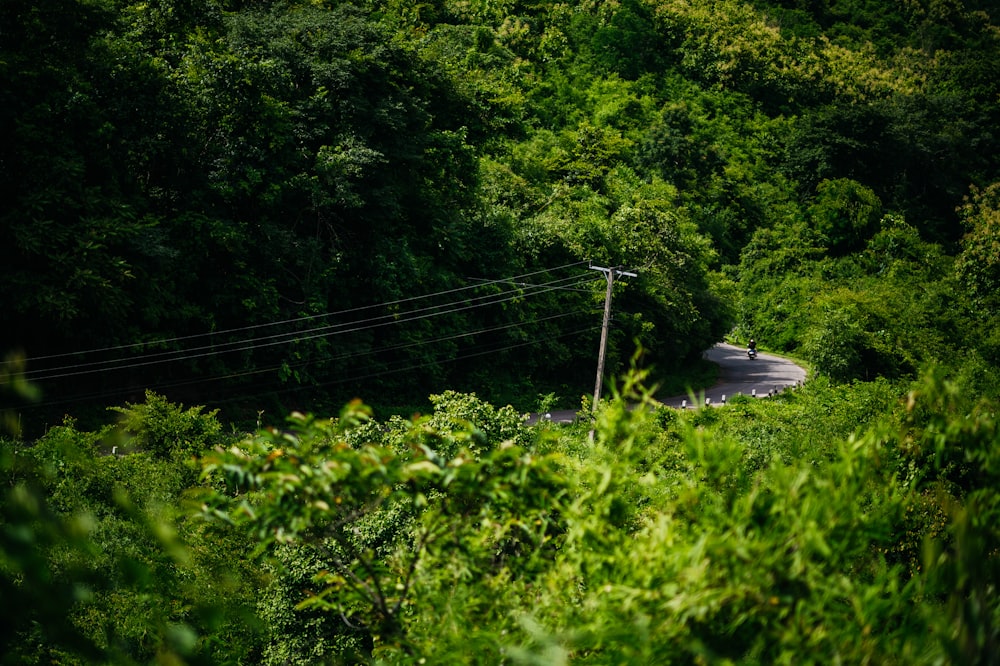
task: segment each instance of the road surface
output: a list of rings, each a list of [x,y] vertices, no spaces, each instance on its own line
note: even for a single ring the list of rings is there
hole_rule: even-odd
[[[755,360],[748,359],[745,348],[720,343],[704,352],[704,357],[720,366],[719,379],[715,386],[698,393],[693,401],[687,394],[668,398],[657,398],[662,404],[677,408],[694,408],[696,403],[704,404],[707,399],[711,405],[719,405],[736,394],[754,395],[760,399],[804,382],[806,378],[806,371],[789,360],[761,352]],[[574,410],[556,410],[543,415],[531,414],[527,423],[536,423],[541,415],[554,422],[572,422],[578,413]]]

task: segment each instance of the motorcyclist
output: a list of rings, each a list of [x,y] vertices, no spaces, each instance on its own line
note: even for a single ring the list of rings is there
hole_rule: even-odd
[[[749,340],[747,354],[752,358],[756,356],[756,341],[752,338]]]

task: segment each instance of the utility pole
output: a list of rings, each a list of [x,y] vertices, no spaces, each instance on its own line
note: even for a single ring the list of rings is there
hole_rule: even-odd
[[[607,339],[610,319],[613,283],[615,276],[637,277],[636,273],[629,272],[616,268],[606,268],[592,265],[589,269],[601,271],[605,275],[607,282],[607,287],[601,335],[595,388],[592,411],[596,411],[600,400],[601,394],[604,370]]]

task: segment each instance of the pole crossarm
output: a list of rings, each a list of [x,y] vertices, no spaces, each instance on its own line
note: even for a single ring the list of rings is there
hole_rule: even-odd
[[[603,272],[606,276],[613,272],[616,276],[635,277],[639,276],[635,273],[623,270],[619,267],[613,267],[609,268],[591,265],[588,267],[592,270],[597,270]]]
[[[596,411],[600,400],[603,380],[607,339],[610,319],[613,284],[615,277],[638,277],[636,273],[623,270],[619,267],[604,267],[590,265],[589,269],[601,271],[605,275],[607,282],[607,287],[600,343],[594,396],[592,411]]]

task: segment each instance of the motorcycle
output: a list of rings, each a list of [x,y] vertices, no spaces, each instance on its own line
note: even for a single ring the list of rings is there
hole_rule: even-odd
[[[756,359],[757,355],[757,351],[756,348],[749,348],[747,351],[748,359],[752,360]]]

